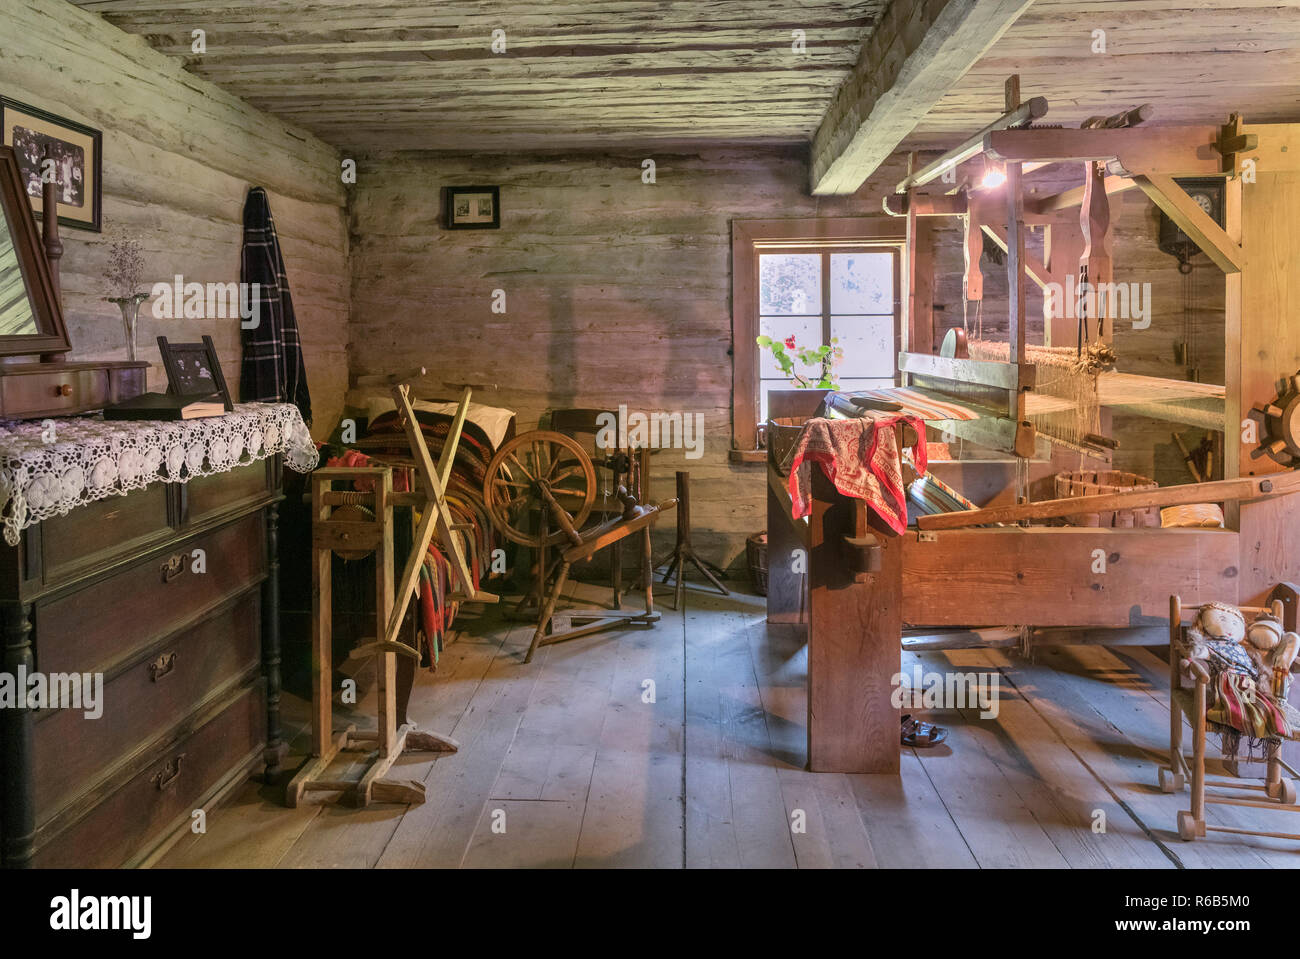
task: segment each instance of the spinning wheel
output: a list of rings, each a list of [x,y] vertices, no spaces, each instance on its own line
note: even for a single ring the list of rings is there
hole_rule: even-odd
[[[676,499],[657,505],[642,504],[621,484],[615,493],[621,510],[592,528],[579,531],[592,512],[598,489],[593,461],[577,441],[559,432],[537,430],[523,434],[503,445],[487,468],[484,484],[485,505],[495,527],[512,542],[544,551],[546,547],[562,545],[554,581],[541,597],[549,571],[544,558],[538,563],[539,618],[525,661],[529,663],[538,647],[616,627],[649,627],[660,619],[653,606],[651,543],[650,526],[661,511],[676,506]],[[573,563],[591,558],[597,551],[613,546],[636,532],[642,536],[644,612],[598,611],[569,617],[583,623],[546,634]],[[615,463],[609,456],[601,465],[614,469],[630,467],[631,461]],[[540,531],[533,532],[534,513],[540,515]]]
[[[1256,406],[1247,415],[1259,425],[1259,447],[1250,453],[1253,460],[1266,455],[1283,467],[1290,468],[1300,465],[1300,373],[1285,380],[1282,391],[1270,404]]]
[[[515,543],[536,548],[581,540],[577,531],[589,517],[597,492],[595,469],[590,457],[576,440],[557,432],[536,430],[518,436],[502,446],[487,468],[484,484],[485,505],[493,522],[501,533]],[[531,516],[541,511],[547,521],[540,532],[531,531]]]

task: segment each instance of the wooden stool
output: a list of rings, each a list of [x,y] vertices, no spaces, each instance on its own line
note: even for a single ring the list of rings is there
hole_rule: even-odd
[[[676,541],[673,550],[662,560],[655,564],[655,568],[668,564],[662,583],[667,584],[675,569],[677,573],[674,598],[674,609],[681,610],[684,604],[685,591],[684,570],[687,561],[691,562],[724,596],[730,594],[710,569],[712,565],[701,559],[695,552],[691,543],[689,496],[689,471],[676,471],[677,526]],[[715,565],[714,570],[721,574]]]

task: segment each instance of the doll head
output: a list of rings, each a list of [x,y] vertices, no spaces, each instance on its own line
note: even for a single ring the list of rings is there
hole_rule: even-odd
[[[1268,651],[1277,647],[1282,640],[1284,629],[1278,618],[1271,613],[1262,613],[1247,627],[1246,636],[1247,642],[1256,649],[1263,651]]]
[[[1233,642],[1239,642],[1246,637],[1246,624],[1244,616],[1236,607],[1224,603],[1212,602],[1203,606],[1199,612],[1193,628],[1210,640]]]

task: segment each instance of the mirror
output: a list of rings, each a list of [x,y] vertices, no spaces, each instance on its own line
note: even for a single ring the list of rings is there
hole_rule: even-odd
[[[39,333],[35,312],[19,262],[7,213],[4,219],[4,229],[0,231],[0,337],[31,335]]]
[[[58,298],[55,292],[30,203],[22,186],[21,174],[12,148],[0,145],[0,294],[0,356],[31,354],[50,355],[69,351],[70,347]]]

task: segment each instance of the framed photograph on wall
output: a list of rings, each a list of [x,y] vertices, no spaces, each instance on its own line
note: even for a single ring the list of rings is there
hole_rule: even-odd
[[[233,405],[212,338],[205,335],[200,343],[171,344],[163,335],[157,339],[171,394],[178,397],[200,399],[219,396],[227,412],[233,410]]]
[[[42,174],[46,160],[52,161],[49,167],[58,185],[58,223],[67,227],[101,232],[101,201],[102,133],[90,127],[71,121],[35,107],[0,96],[0,139],[15,151],[22,176],[24,189],[37,217],[42,217]]]
[[[498,229],[500,225],[499,186],[449,186],[444,189],[444,220],[446,229]]]

